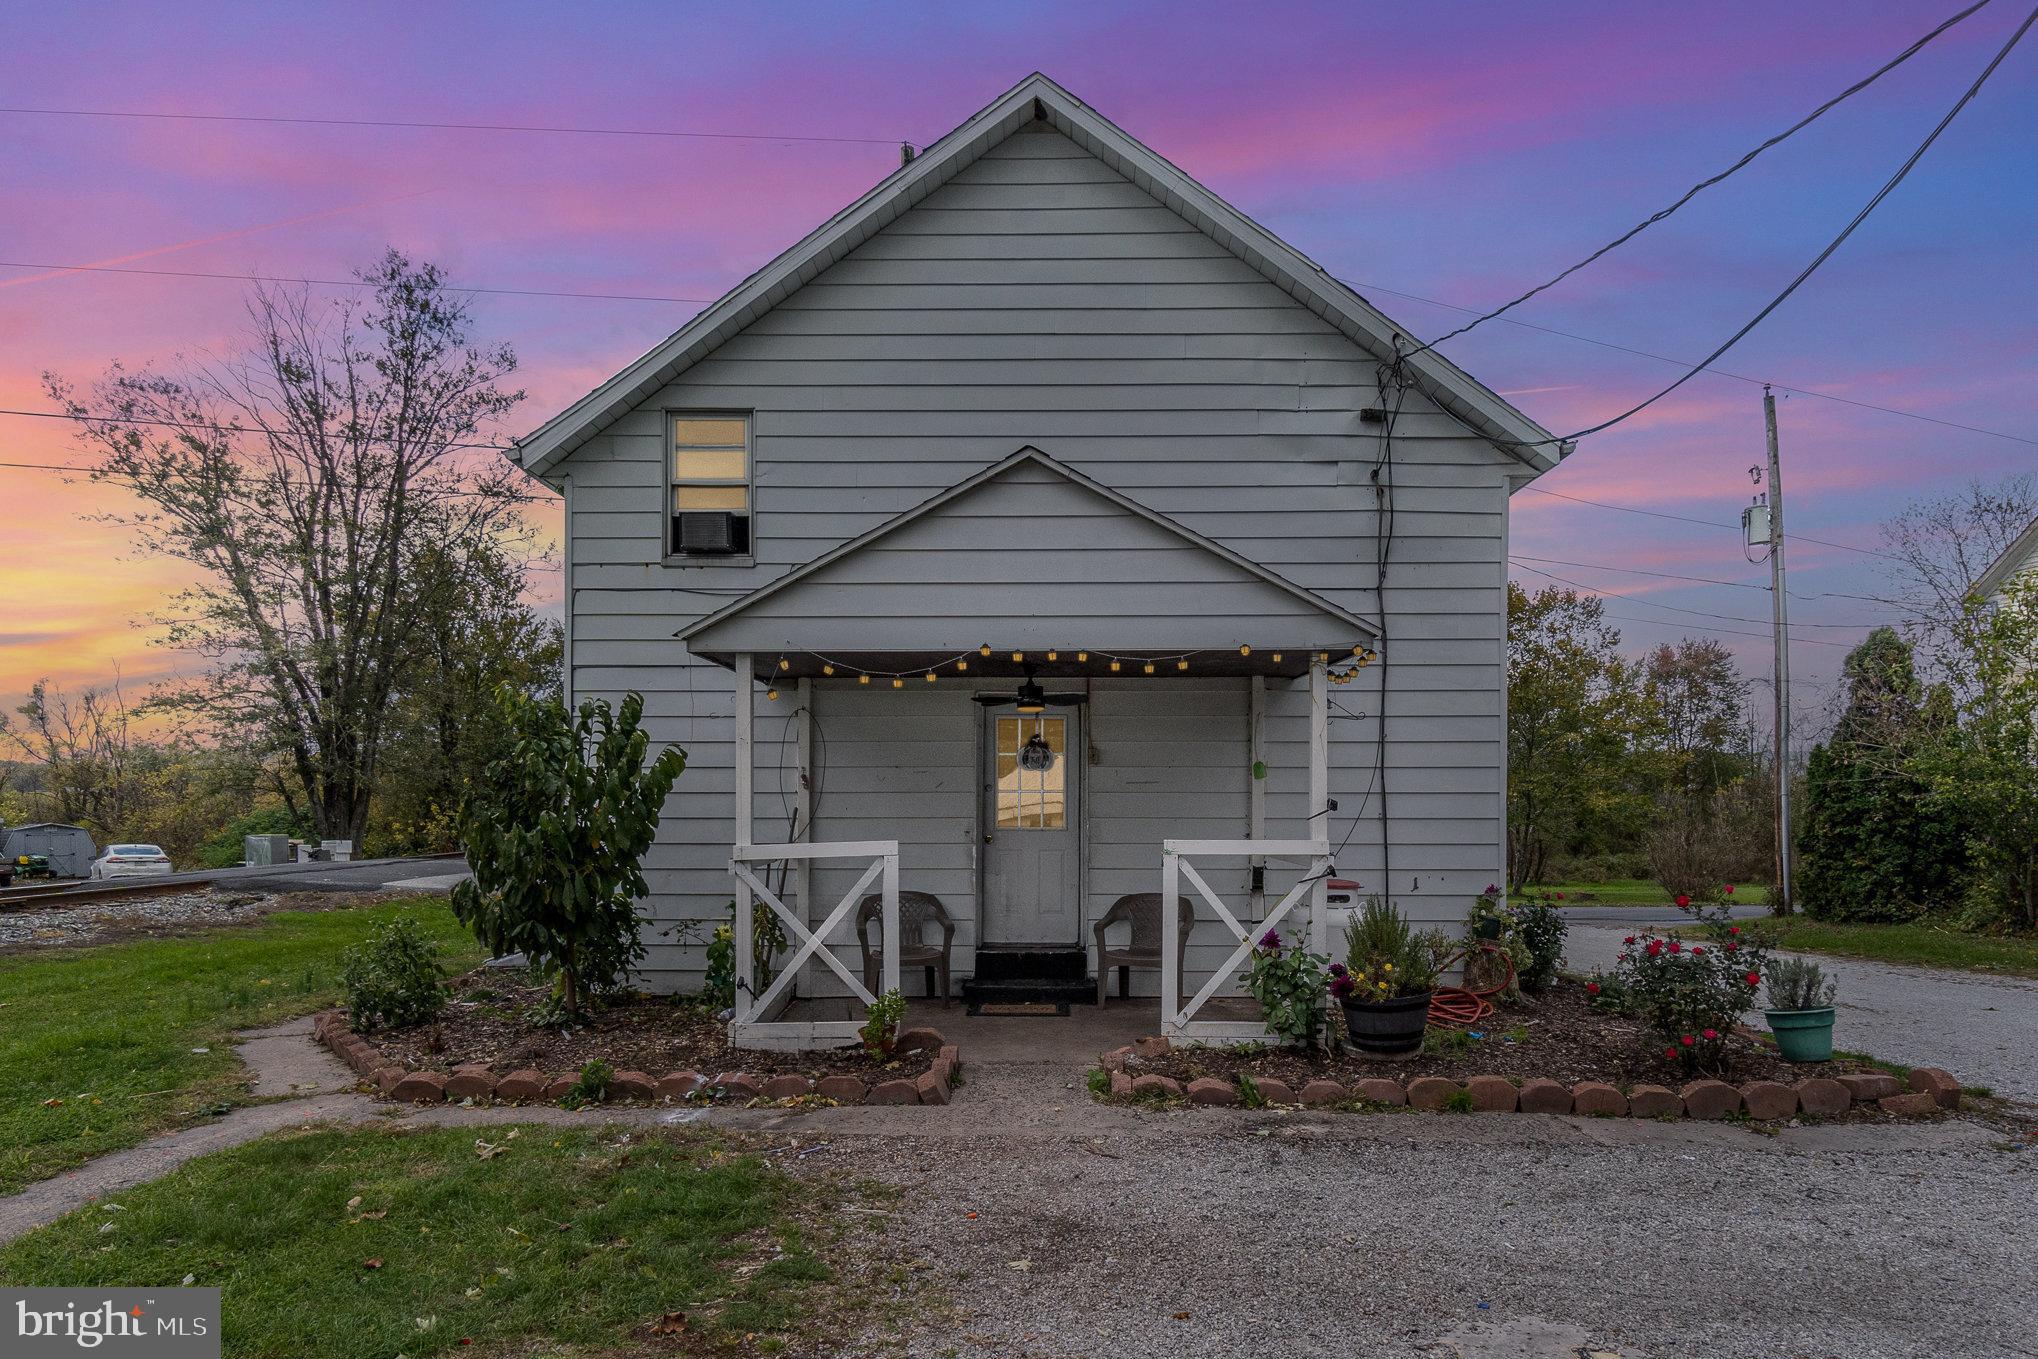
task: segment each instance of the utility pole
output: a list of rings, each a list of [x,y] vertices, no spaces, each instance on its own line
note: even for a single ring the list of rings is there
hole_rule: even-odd
[[[1790,832],[1790,760],[1789,639],[1787,615],[1784,521],[1776,405],[1772,389],[1765,383],[1763,397],[1767,437],[1767,500],[1769,508],[1769,557],[1772,581],[1774,646],[1775,746],[1775,829],[1779,899],[1771,904],[1772,914],[1789,914],[1792,910],[1792,850]]]

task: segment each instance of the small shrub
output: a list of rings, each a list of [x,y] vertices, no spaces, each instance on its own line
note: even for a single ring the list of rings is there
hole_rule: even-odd
[[[859,1037],[867,1054],[877,1061],[890,1061],[906,1007],[902,993],[895,987],[877,997],[869,1009],[865,1023],[859,1030]]]
[[[1514,930],[1527,961],[1517,963],[1517,978],[1520,989],[1532,995],[1544,992],[1555,979],[1562,961],[1567,925],[1559,911],[1546,895],[1538,893],[1515,903],[1512,908]]]
[[[1087,1074],[1086,1081],[1088,1090],[1094,1095],[1103,1096],[1109,1092],[1110,1084],[1110,1074],[1102,1068],[1092,1068]]]
[[[1837,992],[1837,983],[1826,978],[1816,962],[1785,957],[1771,959],[1764,970],[1767,983],[1768,1009],[1787,1011],[1823,1009],[1833,1005]]]
[[[1324,981],[1327,958],[1296,945],[1285,947],[1277,931],[1268,929],[1254,946],[1248,971],[1241,979],[1244,988],[1262,1007],[1267,1028],[1283,1043],[1313,1051],[1321,1045],[1328,1025]]]
[[[1251,1109],[1262,1109],[1267,1107],[1268,1101],[1258,1084],[1248,1073],[1238,1072],[1236,1080],[1244,1107]]]
[[[1472,1095],[1468,1090],[1459,1089],[1447,1097],[1442,1107],[1445,1112],[1460,1114],[1469,1114],[1474,1112],[1475,1107]]]
[[[614,1082],[615,1072],[605,1060],[596,1057],[584,1065],[575,1083],[562,1099],[562,1103],[574,1107],[606,1101]]]
[[[1425,1032],[1421,1047],[1423,1055],[1435,1058],[1459,1058],[1468,1055],[1474,1041],[1466,1030],[1447,1027],[1432,1027]]]
[[[409,1028],[434,1018],[445,1004],[444,975],[438,953],[415,918],[406,916],[377,927],[365,942],[346,950],[341,981],[347,996],[350,1020],[356,1030]]]

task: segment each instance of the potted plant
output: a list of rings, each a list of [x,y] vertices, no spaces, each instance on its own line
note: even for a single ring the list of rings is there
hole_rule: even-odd
[[[1770,960],[1766,969],[1768,1008],[1764,1013],[1782,1056],[1790,1062],[1819,1062],[1831,1059],[1837,984],[1825,978],[1819,965],[1812,961],[1781,957]]]
[[[1330,965],[1329,989],[1341,1004],[1350,1041],[1363,1053],[1376,1056],[1412,1056],[1421,1046],[1435,985],[1436,968],[1429,942],[1413,932],[1397,908],[1377,897],[1370,898],[1346,928],[1346,960]]]

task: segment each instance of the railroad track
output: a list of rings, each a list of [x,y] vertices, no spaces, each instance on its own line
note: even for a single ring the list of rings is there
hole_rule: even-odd
[[[68,883],[43,887],[19,887],[0,890],[0,913],[12,913],[101,900],[113,900],[177,894],[203,890],[214,881],[209,877],[180,877],[167,880],[156,879],[129,881]]]

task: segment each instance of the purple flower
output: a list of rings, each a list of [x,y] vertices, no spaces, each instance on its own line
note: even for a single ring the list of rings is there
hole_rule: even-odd
[[[1342,999],[1351,995],[1356,990],[1356,983],[1349,975],[1340,973],[1331,980],[1329,989],[1334,996]]]
[[[1348,970],[1344,964],[1333,962],[1328,969],[1329,973],[1334,977],[1345,977]]]
[[[1270,929],[1259,939],[1259,947],[1272,951],[1278,951],[1281,947],[1281,939],[1277,931]]]

